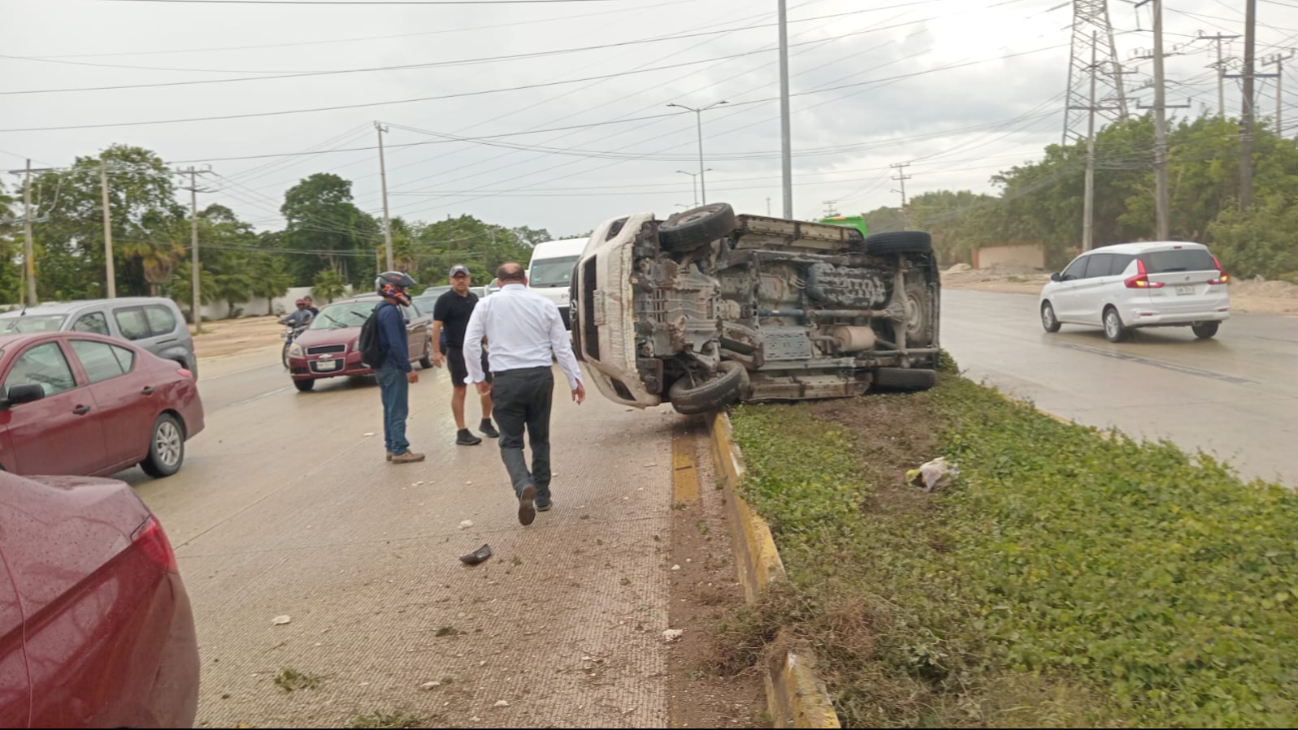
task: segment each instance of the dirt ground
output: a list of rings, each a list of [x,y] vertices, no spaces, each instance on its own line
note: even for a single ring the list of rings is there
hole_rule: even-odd
[[[205,359],[235,355],[245,352],[265,348],[281,349],[283,344],[281,337],[284,331],[277,318],[264,316],[203,323],[203,333],[195,336],[196,355],[200,358]]]
[[[986,269],[971,269],[964,265],[956,265],[942,274],[943,287],[954,289],[1007,293],[1039,295],[1043,286],[1050,282],[1050,274],[1028,268],[1004,267],[993,267]],[[1230,285],[1231,302],[1233,311],[1242,313],[1298,314],[1298,286],[1284,281],[1238,280]]]
[[[671,728],[751,728],[769,726],[765,717],[766,700],[762,677],[754,670],[735,677],[719,676],[715,667],[720,652],[713,630],[715,623],[744,604],[744,592],[737,580],[723,491],[718,490],[709,438],[703,423],[694,423],[700,502],[675,508],[673,522],[670,626],[685,633],[672,648],[669,659]]]

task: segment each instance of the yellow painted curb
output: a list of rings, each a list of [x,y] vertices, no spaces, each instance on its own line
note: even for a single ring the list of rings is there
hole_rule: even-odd
[[[771,584],[785,579],[785,571],[768,524],[762,517],[754,512],[740,494],[740,487],[744,474],[742,455],[732,440],[732,426],[727,414],[721,413],[708,417],[714,457],[726,494],[727,511],[736,557],[738,575],[748,601],[754,603]],[[782,633],[775,643],[776,650],[771,653],[765,677],[769,711],[776,727],[826,729],[841,727],[826,688],[814,672],[814,656],[809,647],[795,645],[787,634]]]

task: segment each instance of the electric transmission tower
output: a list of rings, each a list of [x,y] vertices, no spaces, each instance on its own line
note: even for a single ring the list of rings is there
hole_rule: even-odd
[[[1074,11],[1065,120],[1062,140],[1065,145],[1087,139],[1089,116],[1096,107],[1110,121],[1125,120],[1128,116],[1128,107],[1123,81],[1124,72],[1120,64],[1108,8],[1108,0],[1073,0]],[[1097,81],[1101,88],[1097,101],[1091,101],[1091,77],[1094,70],[1098,74]],[[1093,37],[1099,38],[1096,62],[1092,62]]]

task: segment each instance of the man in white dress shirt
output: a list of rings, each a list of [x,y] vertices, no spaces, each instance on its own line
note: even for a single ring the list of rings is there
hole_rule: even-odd
[[[500,292],[480,301],[472,314],[465,337],[463,355],[471,383],[475,383],[480,394],[493,396],[495,418],[501,432],[500,449],[519,502],[519,522],[526,527],[534,522],[537,511],[548,512],[553,506],[550,490],[551,474],[549,431],[554,387],[552,363],[556,358],[567,377],[573,400],[581,406],[586,396],[580,369],[557,304],[528,289],[524,267],[517,263],[505,263],[496,274],[502,286]],[[482,342],[484,337],[492,344],[488,356],[495,383],[488,383],[482,367]],[[530,472],[524,452],[524,431],[530,436],[533,459]]]

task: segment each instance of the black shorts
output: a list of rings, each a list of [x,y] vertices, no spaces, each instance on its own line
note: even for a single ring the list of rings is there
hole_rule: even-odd
[[[458,348],[448,347],[446,351],[446,355],[454,387],[461,387],[467,385],[469,374],[464,358],[464,351]],[[493,379],[489,367],[488,354],[484,348],[482,358],[482,368],[486,378],[486,382],[490,383]]]

